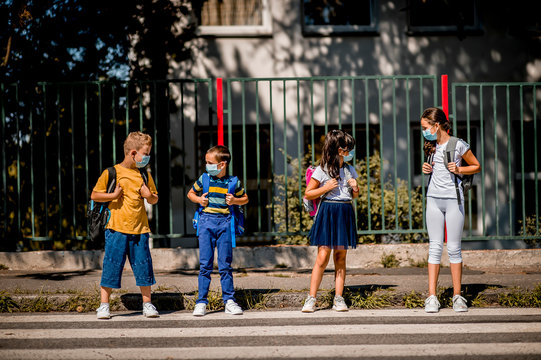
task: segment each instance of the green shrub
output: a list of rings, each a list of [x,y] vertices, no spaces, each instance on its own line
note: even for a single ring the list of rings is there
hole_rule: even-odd
[[[4,313],[7,312],[11,313],[14,310],[19,308],[19,306],[9,295],[9,294],[4,291],[0,292],[0,313]]]
[[[412,293],[407,294],[403,297],[404,305],[407,308],[420,308],[424,307],[424,299],[422,295],[414,291],[410,292]]]
[[[394,254],[392,254],[388,255],[384,254],[381,259],[381,262],[385,269],[386,268],[394,268],[398,267],[400,263]]]
[[[526,217],[525,225],[522,220],[519,220],[519,224],[521,227],[519,233],[521,235],[530,236],[541,235],[537,232],[536,217],[535,215],[531,215]],[[535,247],[541,245],[541,237],[537,237],[536,239],[524,239],[525,243],[530,247]],[[541,227],[541,216],[537,220]]]

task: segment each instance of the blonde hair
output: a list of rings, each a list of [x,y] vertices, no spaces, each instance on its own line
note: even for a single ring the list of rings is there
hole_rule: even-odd
[[[124,143],[124,154],[127,155],[129,151],[134,149],[138,151],[140,149],[145,145],[152,146],[152,139],[150,135],[138,131],[136,132],[131,132],[126,139]]]

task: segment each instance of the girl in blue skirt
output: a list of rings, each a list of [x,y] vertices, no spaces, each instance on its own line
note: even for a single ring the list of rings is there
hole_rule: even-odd
[[[343,295],[346,272],[346,259],[347,249],[356,247],[357,239],[354,209],[351,200],[358,197],[359,189],[356,180],[358,176],[353,166],[345,163],[353,159],[355,142],[354,138],[349,134],[341,130],[332,130],[326,135],[320,164],[313,173],[305,192],[305,196],[307,200],[321,199],[314,223],[309,234],[311,246],[318,246],[318,252],[311,276],[310,292],[302,308],[302,312],[314,312],[315,308],[317,291],[320,285],[324,271],[328,263],[332,250],[335,269],[335,295],[332,308],[337,311],[348,311]]]

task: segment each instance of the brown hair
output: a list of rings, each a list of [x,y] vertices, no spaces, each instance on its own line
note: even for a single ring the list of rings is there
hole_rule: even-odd
[[[349,134],[341,130],[332,130],[327,133],[325,138],[322,155],[320,166],[326,171],[331,178],[339,179],[340,163],[338,152],[339,148],[351,150],[355,147],[355,139]]]
[[[140,149],[145,145],[152,146],[152,139],[150,135],[138,131],[136,132],[131,132],[126,139],[124,143],[124,154],[127,155],[129,151],[134,149],[138,151]]]
[[[424,110],[424,111],[420,119],[424,119],[432,126],[438,123],[441,129],[449,133],[451,129],[451,124],[448,120],[443,110],[435,107],[431,107]],[[425,139],[423,148],[426,157],[435,152],[435,148],[436,140],[430,141]]]
[[[229,149],[224,146],[218,145],[211,148],[207,151],[207,154],[213,154],[219,162],[225,161],[225,162],[229,163],[231,158],[231,155]]]

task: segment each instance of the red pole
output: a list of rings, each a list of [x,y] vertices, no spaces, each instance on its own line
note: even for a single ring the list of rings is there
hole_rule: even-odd
[[[217,78],[216,82],[217,90],[217,139],[218,145],[224,145],[223,121],[223,89],[222,78]]]
[[[450,121],[449,117],[448,96],[448,75],[441,75],[441,83],[442,105],[442,109],[447,117],[448,121]],[[444,242],[447,242],[447,233],[446,224],[444,224]]]

